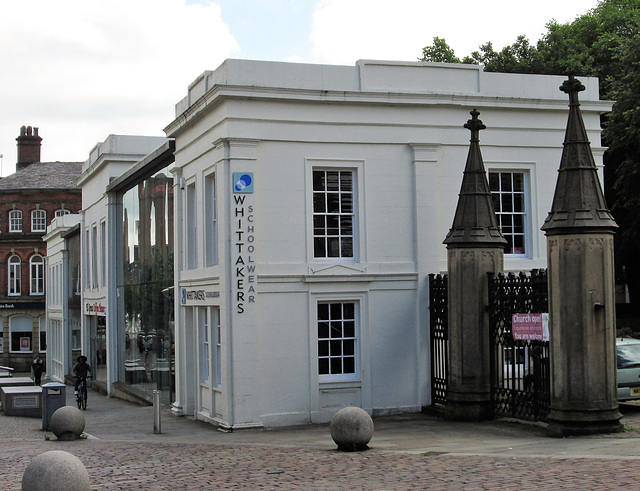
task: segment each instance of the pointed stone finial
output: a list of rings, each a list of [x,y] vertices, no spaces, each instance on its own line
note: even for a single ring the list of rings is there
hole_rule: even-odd
[[[448,246],[456,244],[457,246],[485,244],[495,246],[504,247],[507,243],[498,226],[490,190],[479,144],[479,131],[487,128],[478,117],[480,113],[475,109],[470,112],[472,118],[463,126],[471,131],[471,137],[468,155],[452,227],[444,241]]]
[[[473,109],[470,113],[472,118],[468,120],[464,127],[471,131],[471,140],[469,141],[475,142],[479,142],[479,131],[487,128],[483,123],[478,117],[480,113],[477,109]]]
[[[563,149],[552,207],[541,229],[547,234],[574,233],[596,229],[605,229],[614,230],[617,226],[607,207],[581,112],[578,97],[579,92],[585,90],[585,86],[571,74],[568,79],[558,88],[569,95],[569,111]]]

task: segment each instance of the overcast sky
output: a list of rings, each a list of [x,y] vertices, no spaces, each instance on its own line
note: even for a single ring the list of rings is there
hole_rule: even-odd
[[[0,2],[0,150],[3,176],[14,172],[17,156],[15,139],[22,125],[38,127],[42,141],[42,161],[85,161],[94,145],[111,134],[164,135],[163,130],[174,118],[174,105],[186,95],[188,85],[203,71],[214,69],[227,58],[352,65],[359,59],[417,61],[423,47],[431,44],[434,36],[443,37],[461,59],[489,40],[497,50],[515,41],[518,35],[525,34],[533,44],[542,36],[548,21],[569,22],[597,5],[597,0],[539,0],[530,3],[511,0],[393,0],[175,0],[4,0]]]

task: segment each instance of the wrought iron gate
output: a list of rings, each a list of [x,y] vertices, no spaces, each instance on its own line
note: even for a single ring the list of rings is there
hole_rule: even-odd
[[[513,313],[537,313],[548,312],[547,274],[545,270],[532,270],[530,276],[524,273],[489,275],[489,303],[488,308],[491,340],[492,396],[495,415],[506,415],[522,419],[541,420],[548,414],[550,394],[549,343],[544,341],[517,341],[513,339],[511,322]],[[448,329],[447,276],[430,274],[429,278],[432,403],[447,405],[448,358]]]
[[[432,404],[446,404],[447,394],[448,350],[448,323],[447,276],[430,274],[429,277],[429,288],[430,302],[429,306],[430,314],[431,352],[431,372]]]
[[[543,419],[549,413],[550,388],[549,341],[534,341],[514,340],[512,332],[512,313],[543,313],[548,311],[547,275],[545,270],[532,270],[530,275],[523,273],[489,275],[489,320],[491,335],[492,398],[495,414],[511,416],[522,419],[537,420]]]

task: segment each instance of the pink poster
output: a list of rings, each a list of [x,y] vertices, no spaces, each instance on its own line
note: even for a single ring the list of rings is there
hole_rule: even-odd
[[[548,313],[525,313],[521,314],[512,314],[512,334],[514,340],[522,340],[526,341],[530,340],[543,341],[549,341],[548,318]]]

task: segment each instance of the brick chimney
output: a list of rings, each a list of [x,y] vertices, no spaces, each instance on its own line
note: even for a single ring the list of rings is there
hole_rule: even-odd
[[[17,144],[17,158],[16,171],[23,169],[33,163],[40,162],[41,148],[41,144],[42,138],[38,136],[38,128],[29,126],[22,126],[20,130],[20,136],[16,138]]]

